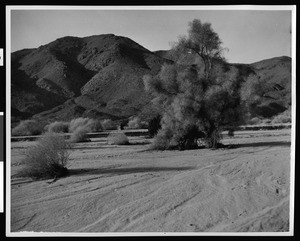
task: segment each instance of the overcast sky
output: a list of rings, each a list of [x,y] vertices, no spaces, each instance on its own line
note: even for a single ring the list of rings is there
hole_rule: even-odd
[[[188,22],[196,18],[204,22],[210,22],[213,29],[219,34],[224,46],[230,50],[224,54],[229,63],[251,63],[265,59],[280,56],[291,56],[291,11],[287,10],[276,11],[248,10],[11,10],[11,52],[26,48],[35,48],[53,41],[58,38],[66,36],[74,36],[83,37],[93,35],[112,33],[118,35],[125,36],[130,38],[151,51],[170,49],[170,42],[176,41],[179,35],[187,34]]]

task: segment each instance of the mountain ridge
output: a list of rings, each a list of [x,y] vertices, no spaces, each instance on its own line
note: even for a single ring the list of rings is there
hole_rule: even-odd
[[[48,44],[35,48],[19,50],[11,53],[12,70],[11,87],[12,109],[12,122],[17,122],[22,119],[31,118],[43,121],[66,120],[81,116],[100,118],[122,119],[137,114],[150,103],[151,97],[144,89],[142,78],[145,74],[156,75],[164,63],[173,63],[167,50],[156,51],[152,52],[129,38],[110,34],[102,34],[85,37],[68,36],[56,39]],[[290,85],[291,77],[290,68],[291,60],[286,55],[256,62],[252,64],[226,64],[232,68],[237,68],[246,79],[250,72],[255,72],[258,76],[274,86],[277,84],[285,89],[279,91],[268,88],[267,95],[283,92],[278,96],[284,100],[280,102],[281,110],[288,108],[287,104],[290,98]]]

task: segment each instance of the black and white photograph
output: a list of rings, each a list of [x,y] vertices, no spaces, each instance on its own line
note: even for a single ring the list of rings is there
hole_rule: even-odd
[[[265,6],[253,5],[175,6],[56,6],[14,5],[6,7],[6,130],[6,235],[10,237],[41,236],[172,236],[230,235],[237,236],[292,236],[294,232],[294,211],[296,76],[296,5]]]

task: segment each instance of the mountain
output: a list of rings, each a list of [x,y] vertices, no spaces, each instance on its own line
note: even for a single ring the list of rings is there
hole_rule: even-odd
[[[152,52],[128,38],[109,34],[102,34],[83,38],[75,37],[66,37],[60,38],[50,43],[35,49],[24,49],[11,54],[11,94],[12,124],[22,119],[34,118],[42,121],[69,120],[78,116],[118,120],[136,115],[148,106],[151,99],[150,95],[145,92],[142,77],[146,74],[157,75],[163,63],[172,63],[172,56],[169,51],[160,51]],[[240,64],[228,64],[224,67],[246,79],[252,73],[259,77],[265,84],[266,89],[260,105],[254,111],[253,115],[273,115],[283,111],[290,106],[291,76],[291,59],[285,56],[273,59],[265,60],[250,65]],[[181,59],[186,65],[199,61],[187,56]]]
[[[17,120],[32,116],[38,119],[57,119],[68,120],[77,116],[96,116],[102,118],[107,118],[117,119],[135,114],[139,110],[148,102],[150,97],[145,93],[142,78],[146,74],[157,74],[162,64],[169,61],[156,55],[130,39],[109,34],[81,38],[75,37],[64,37],[36,49],[27,49],[12,53],[12,70],[11,91],[12,119]]]
[[[253,115],[269,118],[275,115],[288,109],[290,109],[291,105],[291,57],[282,56],[265,60],[251,64],[250,66],[255,72],[258,78],[261,83],[260,100],[259,104],[253,109]]]

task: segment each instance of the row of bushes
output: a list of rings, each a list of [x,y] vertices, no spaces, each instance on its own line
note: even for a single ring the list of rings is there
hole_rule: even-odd
[[[82,133],[84,128],[88,132],[96,132],[106,130],[114,130],[118,129],[118,124],[110,119],[100,120],[92,119],[88,118],[80,118],[74,119],[69,122],[60,121],[56,121],[46,125],[46,126],[39,122],[34,120],[25,120],[20,122],[16,127],[12,129],[12,136],[20,136],[39,135],[45,132],[67,133],[71,133],[78,132]],[[142,120],[138,117],[130,117],[125,126],[122,126],[122,129],[143,129],[148,127],[148,123]],[[81,131],[78,130],[80,126]]]
[[[105,130],[113,130],[117,129],[117,124],[113,121],[109,119],[102,120],[98,120],[87,118],[79,118],[71,120],[70,122],[56,121],[46,125],[44,125],[35,120],[25,120],[20,122],[17,126],[12,129],[12,136],[16,136],[39,135],[45,132],[66,133],[73,133],[79,127],[85,127],[88,131],[93,132]]]
[[[249,123],[251,125],[257,125],[274,124],[280,124],[291,123],[291,111],[289,110],[287,110],[269,119],[255,117],[250,120]]]

